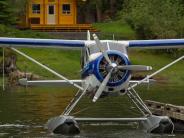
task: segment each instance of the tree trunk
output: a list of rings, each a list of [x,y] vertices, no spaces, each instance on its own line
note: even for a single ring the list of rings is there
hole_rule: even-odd
[[[114,8],[116,1],[117,0],[110,0],[110,11],[111,17],[113,15],[115,11],[115,6]]]
[[[96,2],[96,10],[97,22],[101,22],[102,18],[101,7],[98,2],[97,4]]]

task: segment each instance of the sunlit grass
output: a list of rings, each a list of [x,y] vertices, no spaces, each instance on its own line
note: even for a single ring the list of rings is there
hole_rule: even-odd
[[[168,55],[164,54],[158,54],[154,53],[149,50],[131,50],[129,56],[132,61],[133,64],[139,64],[148,65],[153,67],[153,71],[146,73],[143,74],[148,74],[148,75],[154,72],[168,64],[175,60],[177,58],[174,58]],[[169,68],[161,72],[153,78],[160,78],[165,80],[169,82],[168,83],[180,84],[184,84],[184,72],[183,67],[184,69],[184,64],[183,60],[175,64]]]
[[[96,23],[92,25],[99,30],[101,31],[99,32],[105,33],[103,34],[108,33],[115,34],[115,38],[116,40],[116,36],[121,38],[130,39],[134,39],[136,38],[136,34],[134,30],[124,21],[122,20],[117,20],[119,21],[115,21],[100,23]]]
[[[78,50],[70,50],[52,49],[44,49],[38,48],[40,49],[21,49],[21,51],[25,52],[25,53],[34,58],[43,64],[66,76],[72,79],[76,79],[80,77],[80,51]],[[55,76],[44,69],[35,64],[30,61],[19,55],[17,64],[19,68],[23,71],[31,72],[37,74],[46,78],[56,78]]]

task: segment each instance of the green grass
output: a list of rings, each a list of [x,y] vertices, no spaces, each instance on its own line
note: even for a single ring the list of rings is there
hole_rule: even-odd
[[[176,59],[177,58],[172,58],[171,56],[164,54],[159,54],[159,55],[150,51],[151,50],[132,50],[131,52],[130,50],[130,55],[129,55],[131,60],[133,64],[139,64],[148,65],[153,67],[153,71],[150,72],[149,74],[150,74],[155,71],[170,63]],[[154,78],[168,81],[168,83],[172,83],[183,84],[184,80],[184,72],[183,67],[184,69],[184,64],[183,60],[179,62],[155,76]],[[145,72],[144,74],[146,74]]]
[[[93,24],[94,27],[98,29],[103,33],[101,34],[108,35],[113,34],[115,35],[115,39],[119,38],[130,39],[134,39],[136,38],[136,34],[134,30],[124,21],[122,20],[117,20],[119,21],[114,21],[103,23],[97,23]]]
[[[11,26],[7,26],[2,24],[0,24],[0,37],[11,37],[26,38],[57,38],[57,36],[46,34],[48,33],[37,32],[30,30],[19,30]],[[59,39],[59,36],[58,37]]]
[[[33,49],[27,48],[29,49],[19,49],[30,56],[34,58],[43,64],[66,76],[72,79],[75,79],[80,78],[80,51],[78,50],[70,50],[52,49],[40,49],[42,48],[37,49]],[[56,77],[44,69],[35,64],[30,61],[19,55],[18,56],[18,61],[17,63],[18,67],[23,71],[27,70],[26,71],[34,73],[44,77],[45,78],[56,78]]]

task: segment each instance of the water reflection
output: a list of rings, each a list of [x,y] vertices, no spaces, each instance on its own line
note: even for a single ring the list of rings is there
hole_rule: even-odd
[[[44,129],[44,125],[49,118],[56,116],[62,113],[62,112],[76,92],[76,90],[69,88],[29,88],[16,87],[12,88],[8,88],[5,92],[0,91],[0,137],[17,136],[17,137],[24,136],[36,137],[37,136],[41,137],[44,136],[52,136],[57,137],[57,136],[50,134]],[[72,114],[77,113],[76,116],[81,117],[137,117],[141,115],[136,109],[134,105],[130,103],[128,97],[110,97],[99,100],[96,104],[92,104],[90,98],[83,98],[82,100],[72,113]],[[120,125],[102,125],[95,124],[91,125],[81,125],[82,131],[80,135],[75,137],[123,137],[130,138],[134,137],[138,138],[147,137],[161,137],[161,136],[148,134],[138,128],[137,129],[137,125],[128,124]],[[137,89],[140,95],[145,99],[155,100],[163,102],[171,103],[179,105],[183,105],[183,86],[164,85],[156,86],[151,86],[149,90],[147,90],[147,87],[141,87]],[[163,137],[175,137],[182,138],[184,135],[173,135],[167,136],[162,136]]]

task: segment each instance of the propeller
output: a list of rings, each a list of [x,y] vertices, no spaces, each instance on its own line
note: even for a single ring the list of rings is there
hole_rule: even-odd
[[[98,48],[99,48],[100,52],[102,52],[103,55],[105,59],[109,64],[110,67],[111,65],[112,68],[107,75],[101,84],[99,88],[95,94],[94,99],[93,97],[93,102],[96,102],[104,90],[111,76],[111,74],[114,68],[112,67],[112,63],[111,60],[110,60],[106,50],[103,49],[103,46],[98,37],[96,34],[93,34],[93,37],[95,41]]]
[[[152,67],[151,66],[137,65],[127,65],[123,66],[118,66],[118,69],[128,70],[135,71],[147,71],[152,70]]]
[[[96,34],[93,34],[93,37],[97,46],[102,53],[105,59],[108,63],[108,67],[109,69],[107,70],[105,69],[107,73],[106,76],[106,78],[104,74],[104,78],[103,82],[102,82],[97,91],[95,94],[94,99],[93,97],[93,102],[96,102],[99,98],[107,85],[107,84],[111,78],[111,75],[113,71],[118,72],[117,69],[119,70],[123,69],[122,70],[143,71],[153,70],[151,69],[153,68],[149,66],[139,65],[120,65],[116,63],[112,63],[108,55],[107,50],[104,49],[102,44]]]
[[[93,102],[96,102],[104,90],[111,76],[111,74],[113,70],[113,68],[112,68],[101,84],[95,95],[93,99]]]

